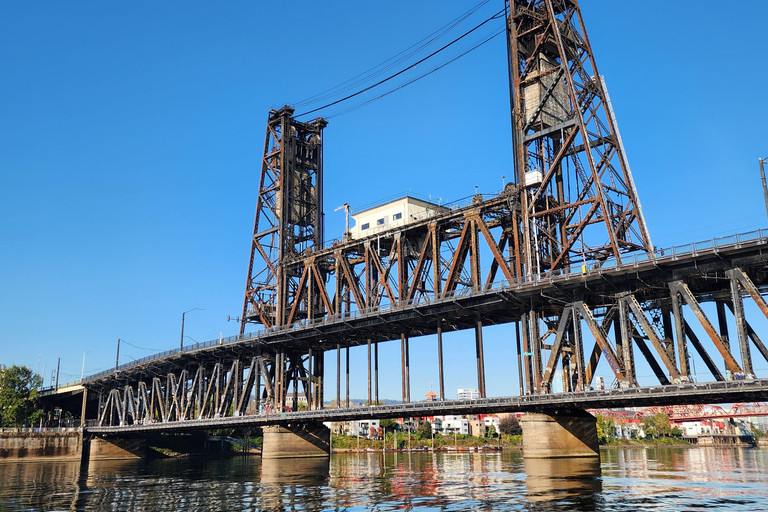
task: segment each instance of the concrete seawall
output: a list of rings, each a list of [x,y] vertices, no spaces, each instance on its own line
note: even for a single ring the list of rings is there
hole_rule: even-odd
[[[0,461],[9,460],[39,459],[54,460],[80,460],[82,454],[83,440],[82,432],[76,430],[72,431],[42,432],[8,431],[0,431]]]

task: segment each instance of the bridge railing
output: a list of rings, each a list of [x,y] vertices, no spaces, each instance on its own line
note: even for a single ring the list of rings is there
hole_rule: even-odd
[[[578,277],[587,276],[634,267],[651,262],[655,264],[674,261],[680,258],[707,252],[715,252],[721,249],[737,248],[746,243],[768,244],[768,230],[759,229],[753,231],[665,248],[656,249],[652,254],[644,252],[622,255],[621,262],[612,257],[597,265],[576,265],[547,273],[534,274],[526,278],[511,280],[499,280],[487,285],[459,289],[451,295],[435,299],[424,298],[407,305],[389,304],[356,310],[340,315],[328,315],[311,321],[304,319],[289,325],[260,330],[242,335],[235,335],[197,343],[161,352],[120,365],[114,369],[106,370],[86,377],[70,384],[84,383],[155,360],[191,351],[248,340],[261,343],[260,338],[277,333],[300,330],[310,326],[324,325],[366,316],[377,316],[383,312],[411,307],[415,304],[437,304],[505,289],[519,289],[536,286],[544,282],[553,283]]]

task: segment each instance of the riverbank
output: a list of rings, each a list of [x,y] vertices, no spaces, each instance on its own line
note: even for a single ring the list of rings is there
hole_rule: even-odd
[[[491,438],[475,437],[466,435],[446,436],[437,435],[433,438],[419,438],[414,435],[409,437],[407,433],[398,433],[396,438],[389,432],[384,440],[380,439],[375,440],[350,436],[333,435],[331,441],[331,447],[332,453],[356,452],[409,451],[483,451],[516,450],[522,449],[522,436],[502,436],[502,438]]]
[[[601,449],[639,447],[653,448],[657,447],[686,448],[695,447],[696,445],[680,438],[648,438],[644,439],[612,439],[607,443],[599,445]]]

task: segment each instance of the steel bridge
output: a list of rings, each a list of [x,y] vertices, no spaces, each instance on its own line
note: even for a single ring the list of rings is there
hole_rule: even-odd
[[[102,433],[149,429],[169,431],[223,425],[323,421],[329,418],[458,412],[680,403],[764,399],[764,382],[754,369],[753,349],[768,362],[768,350],[757,333],[768,312],[764,295],[768,289],[768,233],[758,232],[662,250],[652,245],[606,87],[595,61],[578,4],[575,0],[509,0],[505,2],[515,178],[499,193],[449,205],[428,204],[417,212],[398,211],[392,219],[405,219],[390,229],[357,230],[326,244],[323,223],[323,118],[300,122],[289,105],[269,112],[256,199],[256,210],[239,336],[182,347],[84,379],[83,418],[94,418],[88,428]],[[349,347],[368,346],[368,403],[379,401],[378,344],[400,341],[402,407],[323,411],[329,385],[335,384],[336,404],[349,403]],[[477,385],[481,400],[469,405],[445,400],[442,334],[473,329]],[[509,364],[519,375],[519,398],[492,399],[486,390],[483,327],[510,323]],[[440,402],[435,405],[411,404],[409,339],[436,334]],[[704,362],[714,387],[700,394],[692,371],[691,350]],[[593,382],[600,363],[614,375],[616,389],[594,394]],[[635,358],[651,369],[661,391],[639,387]],[[325,356],[336,351],[336,383],[325,372]],[[303,400],[308,412],[287,412]],[[263,326],[260,332],[245,334],[250,323]],[[553,394],[556,374],[564,392]],[[346,380],[346,402],[341,397],[341,380]],[[340,375],[344,354],[346,375]]]
[[[482,354],[482,325],[520,322],[533,307],[558,301],[566,326],[548,333],[552,342],[538,348],[548,354],[546,370],[533,374],[533,355],[516,351],[510,342],[509,365],[527,365],[539,388],[530,388],[522,371],[521,397],[492,402],[479,401],[472,404],[472,411],[516,410],[570,402],[590,407],[657,405],[664,404],[763,400],[764,381],[753,378],[751,344],[768,362],[768,351],[744,313],[743,302],[746,297],[756,303],[761,316],[768,314],[768,308],[761,294],[767,283],[765,252],[768,247],[768,232],[758,232],[692,244],[584,270],[579,269],[516,282],[499,281],[490,286],[456,292],[442,298],[404,306],[392,305],[346,315],[330,316],[254,333],[185,346],[123,365],[117,369],[88,377],[82,384],[98,396],[98,411],[96,423],[101,430],[136,425],[169,430],[229,422],[257,424],[310,419],[309,413],[290,413],[276,408],[268,362],[280,348],[316,355],[335,350],[338,361],[350,347],[371,344],[369,363],[369,394],[377,399],[378,368],[376,357],[378,343],[401,339],[403,331],[411,335],[437,334],[438,344],[443,331],[475,328],[476,354]],[[579,341],[590,362],[584,366],[584,380],[562,395],[547,392],[554,366],[552,353],[573,324],[585,324],[593,337]],[[672,365],[668,349],[682,346],[686,352],[690,345],[706,363],[716,384],[737,386],[728,394],[684,395],[695,388],[688,366]],[[686,307],[667,324],[669,337],[656,334],[656,323],[645,315],[649,304],[668,307],[682,290]],[[619,388],[603,394],[590,390],[597,363],[610,357]],[[655,372],[659,386],[639,389],[633,365],[625,364],[636,349]],[[318,417],[390,415],[389,408],[375,407],[371,409],[330,409]],[[734,311],[734,321],[743,325],[737,334],[738,352],[731,353],[725,310]],[[435,404],[412,403],[413,414],[439,410],[454,411],[455,402],[441,401]],[[711,354],[689,324],[686,314],[700,324],[710,337],[707,344],[719,348]],[[632,336],[622,340],[622,326],[615,320],[623,303]],[[715,302],[716,320],[709,319],[699,301]],[[296,371],[297,378],[313,381],[322,394],[324,373],[315,380]],[[686,337],[680,342],[671,342],[676,332],[669,324],[679,324]],[[338,392],[344,377],[338,364],[336,377],[337,403],[344,403]],[[307,388],[306,396],[312,411],[323,409]],[[259,404],[266,403],[278,414],[259,414]],[[404,376],[409,372],[407,342],[403,351]],[[296,397],[301,388],[289,382]],[[661,332],[666,322],[658,322]],[[485,378],[478,372],[478,383]]]

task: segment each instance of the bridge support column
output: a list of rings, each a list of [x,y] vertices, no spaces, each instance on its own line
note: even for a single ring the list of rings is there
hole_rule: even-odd
[[[319,457],[328,457],[330,453],[330,430],[322,424],[289,425],[285,426],[268,426],[263,428],[263,438],[262,459],[268,459]]]
[[[147,449],[147,440],[140,438],[109,438],[93,437],[89,441],[85,440],[83,445],[84,459],[86,454],[89,460],[120,460],[145,458]]]
[[[599,457],[599,450],[596,423],[596,418],[584,410],[576,409],[572,410],[555,410],[542,413],[525,413],[520,422],[523,432],[523,458],[595,457]]]

